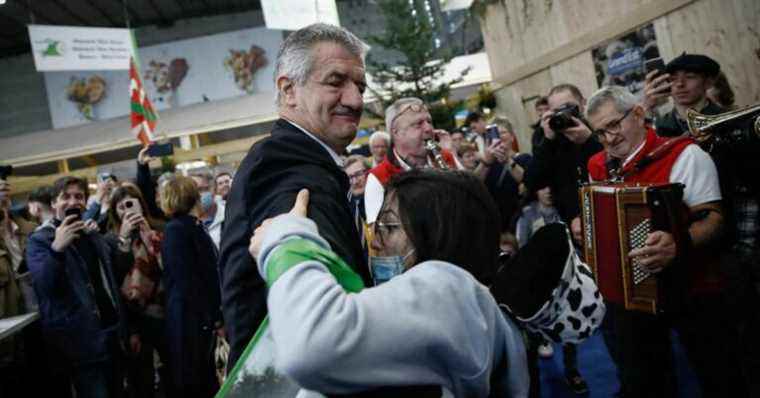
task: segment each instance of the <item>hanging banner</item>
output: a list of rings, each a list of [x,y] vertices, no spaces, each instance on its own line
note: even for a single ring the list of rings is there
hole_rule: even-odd
[[[261,0],[262,9],[266,26],[268,29],[291,30],[298,30],[311,24],[319,22],[339,26],[340,24],[335,0],[316,0],[312,1],[294,0]]]
[[[129,70],[132,47],[129,29],[117,28],[96,28],[43,25],[28,25],[30,41],[37,71],[105,70]]]
[[[282,40],[282,32],[259,27],[171,42],[140,48],[136,51],[141,63],[139,67],[143,90],[152,103],[154,111],[160,112],[172,108],[182,107],[209,101],[216,101],[246,95],[275,92],[273,78],[274,60]],[[130,77],[127,71],[103,71],[87,70],[46,72],[44,76],[52,124],[55,129],[115,118],[129,114],[130,108],[130,98],[122,93],[130,91]]]

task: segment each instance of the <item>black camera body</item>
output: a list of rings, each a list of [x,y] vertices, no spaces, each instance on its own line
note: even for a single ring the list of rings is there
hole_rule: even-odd
[[[550,128],[555,132],[559,132],[577,125],[573,118],[581,119],[580,108],[576,104],[567,103],[558,108],[550,118],[548,123]]]
[[[7,177],[11,175],[13,171],[13,167],[10,165],[3,165],[1,166],[0,167],[0,179],[4,179],[3,180],[7,179]]]

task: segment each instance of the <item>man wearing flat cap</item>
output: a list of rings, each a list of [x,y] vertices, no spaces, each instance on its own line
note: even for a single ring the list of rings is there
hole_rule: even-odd
[[[754,284],[760,284],[760,265],[759,259],[760,222],[758,209],[760,204],[760,162],[756,161],[760,153],[760,139],[754,134],[741,133],[743,127],[719,127],[711,131],[713,135],[728,138],[718,142],[702,143],[703,148],[710,154],[717,168],[722,196],[720,215],[723,220],[723,226],[715,252],[720,254],[721,294],[715,297],[715,304],[723,307],[736,324],[721,326],[725,328],[736,328],[739,345],[735,351],[739,354],[750,396],[760,396],[760,363],[755,359],[760,353],[760,344],[756,338],[760,331],[760,299]],[[714,83],[721,66],[709,56],[683,53],[666,65],[666,72],[658,76],[653,72],[647,75],[644,91],[644,105],[650,112],[660,102],[669,96],[673,98],[674,110],[661,117],[657,117],[655,123],[657,135],[670,137],[688,134],[686,110],[693,109],[705,115],[716,115],[727,111],[708,99],[707,91]]]
[[[657,118],[656,125],[658,136],[678,136],[688,130],[686,122],[686,111],[691,108],[708,115],[718,114],[724,111],[718,105],[710,102],[707,96],[707,91],[713,84],[720,70],[720,65],[713,59],[704,55],[683,53],[666,65],[665,73],[659,75],[653,71],[647,75],[644,91],[645,95],[644,102],[645,109],[651,113],[657,105],[669,96],[673,97],[674,109],[662,117]]]

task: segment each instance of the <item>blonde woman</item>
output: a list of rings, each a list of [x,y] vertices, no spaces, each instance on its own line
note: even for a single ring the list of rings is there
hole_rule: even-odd
[[[221,328],[220,295],[216,249],[210,237],[197,217],[200,196],[193,179],[178,175],[166,183],[161,190],[161,208],[170,220],[166,224],[161,254],[164,266],[163,281],[167,291],[166,316],[166,329],[168,341],[170,381],[172,388],[170,396],[185,397],[212,397],[218,389],[213,358],[213,351],[215,344],[215,331]]]

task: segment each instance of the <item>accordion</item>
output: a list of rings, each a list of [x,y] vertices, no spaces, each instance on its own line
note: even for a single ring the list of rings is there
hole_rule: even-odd
[[[688,221],[684,205],[682,204],[683,184],[632,185],[623,183],[593,183],[582,186],[580,190],[583,249],[586,261],[592,269],[601,293],[606,300],[623,306],[627,310],[641,311],[654,314],[663,310],[660,305],[662,290],[658,275],[651,273],[636,260],[629,258],[630,251],[644,246],[648,234],[656,230],[672,233],[678,247],[683,239]]]

